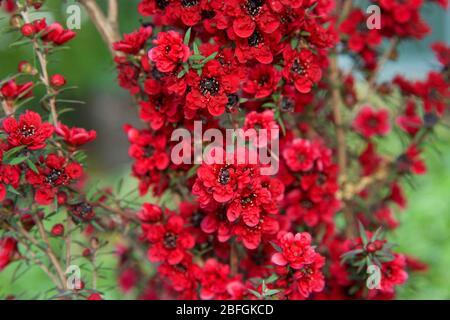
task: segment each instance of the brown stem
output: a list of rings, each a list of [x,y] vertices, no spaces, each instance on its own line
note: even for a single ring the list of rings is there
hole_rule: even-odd
[[[64,288],[57,276],[55,276],[43,262],[36,257],[36,255],[28,245],[26,242],[22,241],[19,238],[19,241],[26,250],[31,256],[31,260],[45,273],[59,290],[63,290]]]
[[[47,67],[47,60],[46,55],[42,49],[40,48],[39,44],[35,38],[32,42],[33,42],[33,47],[38,59],[39,63],[41,67],[41,80],[44,84],[47,90],[47,94],[50,96],[49,101],[50,112],[51,112],[53,122],[55,126],[58,124],[58,116],[56,106],[56,99],[55,92],[50,84],[50,80]],[[24,7],[21,14],[25,22],[29,23],[30,21],[28,13],[28,8]]]
[[[380,59],[380,61],[377,65],[375,69],[372,73],[368,81],[368,92],[366,93],[366,97],[368,97],[373,90],[377,88],[376,81],[380,72],[383,68],[384,66],[390,58],[395,50],[399,42],[399,38],[395,37],[391,39],[390,44],[386,51],[385,51]]]
[[[39,231],[39,233],[42,239],[46,246],[45,250],[49,259],[53,265],[64,288],[66,288],[66,279],[65,274],[58,259],[57,258],[50,244],[47,233],[38,215],[35,216],[35,221]]]
[[[233,276],[237,274],[238,272],[239,266],[239,262],[238,251],[236,243],[232,243],[230,249],[230,259],[231,275]]]
[[[121,37],[118,31],[118,26],[117,22],[118,14],[118,6],[116,0],[109,0],[109,15],[107,18],[98,5],[95,0],[79,0],[80,2],[85,8],[89,16],[95,25],[100,34],[107,45],[113,57],[117,55],[113,48],[113,43],[119,41]]]
[[[339,180],[341,184],[341,189],[345,189],[345,185],[347,180],[347,149],[344,125],[343,119],[341,111],[342,103],[341,95],[339,85],[339,70],[337,60],[337,54],[335,50],[330,60],[330,73],[329,77],[332,94],[331,101],[335,126],[337,149],[337,157],[339,169]],[[346,233],[348,237],[354,237],[354,217],[351,208],[346,201],[343,201],[343,209],[346,221]]]

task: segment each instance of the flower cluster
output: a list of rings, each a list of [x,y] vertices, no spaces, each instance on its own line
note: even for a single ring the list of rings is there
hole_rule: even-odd
[[[398,226],[391,203],[405,209],[406,203],[401,181],[407,175],[424,173],[426,168],[421,156],[422,143],[446,112],[445,103],[448,99],[448,48],[441,42],[432,46],[443,68],[430,73],[427,79],[415,82],[399,77],[387,83],[375,83],[381,66],[393,56],[399,40],[410,38],[420,39],[430,30],[419,14],[423,1],[373,1],[382,7],[382,28],[369,30],[366,25],[367,16],[362,8],[353,7],[342,12],[327,1],[260,1],[256,0],[170,1],[142,0],[138,6],[139,13],[152,18],[152,24],[127,35],[113,47],[122,53],[116,57],[119,84],[135,97],[145,129],[138,129],[127,125],[125,129],[131,142],[130,155],[134,160],[133,175],[139,179],[141,195],[150,190],[157,196],[175,194],[182,199],[169,209],[145,205],[138,215],[142,225],[142,236],[149,244],[148,259],[159,264],[158,273],[163,279],[151,278],[145,296],[150,297],[167,297],[213,299],[274,297],[292,299],[343,297],[393,298],[396,286],[405,283],[407,264],[405,256],[392,251],[386,241],[376,238],[379,251],[360,247],[365,236],[356,237],[358,219],[367,230],[381,226],[389,229]],[[258,131],[276,129],[281,131],[278,173],[274,176],[261,175],[262,164],[236,160],[237,152],[219,148],[207,150],[205,140],[201,145],[210,161],[199,165],[171,163],[170,158],[174,145],[170,137],[176,128],[194,129],[194,121],[201,121],[206,128],[243,128],[254,147],[269,147],[273,137]],[[369,93],[385,96],[401,91],[405,107],[397,110],[366,101],[359,93],[354,75],[341,72],[337,65],[335,54],[348,54],[369,84]],[[402,153],[395,158],[378,152],[378,142],[398,128],[412,140]],[[364,267],[368,267],[366,254],[381,268],[385,277],[380,288],[366,292]],[[362,151],[346,145],[346,133],[363,143]],[[194,148],[189,141],[182,157],[193,159]],[[335,218],[342,215],[345,222],[344,228],[335,224]],[[392,47],[382,53],[383,40],[390,40]],[[246,145],[238,147],[247,155],[253,151]],[[324,123],[334,124],[336,135],[332,134]],[[154,290],[157,282],[164,290]],[[159,32],[159,26],[172,26]]]
[[[87,189],[88,172],[82,147],[96,138],[96,131],[68,126],[60,121],[57,96],[64,93],[69,79],[59,73],[49,74],[46,61],[56,48],[75,38],[75,33],[56,22],[48,25],[45,19],[30,20],[30,11],[41,9],[41,1],[0,1],[11,17],[11,26],[33,49],[35,63],[21,62],[15,75],[0,81],[0,100],[4,113],[0,128],[0,270],[20,260],[35,262],[53,280],[58,297],[102,299],[97,287],[97,253],[107,243],[101,240],[102,233],[117,232],[116,250],[119,288],[125,293],[144,299],[395,299],[396,287],[406,283],[410,271],[423,271],[427,266],[416,259],[395,251],[382,232],[397,228],[396,212],[408,206],[402,187],[412,176],[427,173],[422,150],[428,147],[427,137],[446,120],[450,96],[449,47],[439,41],[431,46],[439,64],[422,79],[412,81],[401,75],[381,83],[376,80],[387,61],[395,58],[400,41],[421,39],[431,30],[421,16],[424,0],[370,1],[382,7],[381,29],[368,30],[364,10],[350,1],[308,0],[140,0],[136,10],[150,21],[111,44],[119,85],[133,97],[142,126],[123,125],[130,144],[128,154],[132,160],[131,174],[138,182],[135,199],[132,190],[122,191],[123,180],[115,187]],[[92,286],[83,281],[77,289],[67,288],[62,258],[54,252],[53,240],[66,249],[65,265],[78,258],[88,260],[92,266]],[[182,163],[172,160],[179,146],[172,137],[178,128],[194,133],[200,122],[203,129],[226,134],[230,128],[233,147],[210,145],[206,134],[194,141],[182,141]],[[105,19],[92,15],[105,40],[117,39],[111,17]],[[18,109],[33,100],[38,84],[46,91],[40,102],[48,119],[40,112]],[[82,246],[80,258],[71,254],[72,234],[81,229]],[[259,157],[261,149],[277,164],[275,173],[266,175],[268,164]],[[346,74],[337,63],[344,56],[352,61],[352,72]],[[381,281],[371,284],[367,272],[373,268],[380,271]],[[403,143],[397,153],[385,145],[399,138]]]

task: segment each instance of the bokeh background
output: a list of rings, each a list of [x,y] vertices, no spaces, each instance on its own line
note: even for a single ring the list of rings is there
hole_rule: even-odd
[[[116,181],[121,177],[128,177],[130,161],[127,155],[128,143],[122,128],[124,123],[138,123],[136,113],[128,94],[117,85],[115,69],[108,51],[94,27],[83,11],[81,28],[75,40],[70,43],[70,50],[62,51],[55,56],[50,67],[51,72],[61,73],[68,79],[68,85],[73,85],[79,88],[66,94],[67,99],[83,101],[83,105],[79,103],[59,107],[75,108],[75,112],[63,114],[64,121],[71,124],[97,130],[98,139],[88,147],[89,163],[95,178],[103,183]],[[450,299],[450,129],[441,127],[438,135],[432,139],[425,155],[429,171],[428,175],[416,177],[413,184],[405,186],[409,202],[407,210],[396,214],[402,225],[390,235],[391,240],[398,244],[401,251],[419,258],[429,264],[429,270],[425,273],[412,275],[407,284],[399,290],[398,299]],[[432,53],[428,48],[429,43],[439,40],[450,44],[450,10],[444,11],[439,7],[426,5],[424,11],[425,18],[433,28],[433,34],[420,42],[402,43],[399,49],[399,59],[386,65],[381,76],[385,80],[396,74],[402,74],[411,78],[421,79],[426,75],[426,71],[438,67]],[[0,297],[10,294],[31,296],[33,292],[41,291],[46,288],[46,279],[39,269],[32,268],[17,281],[11,281],[13,270],[9,268],[0,274]],[[10,48],[9,44],[15,40],[16,35],[6,33],[5,28],[8,22],[4,14],[0,12],[0,79],[15,72],[18,64],[24,58],[33,59],[29,47]],[[146,20],[138,16],[136,8],[138,0],[120,0],[120,27],[122,33],[131,32]],[[115,263],[112,258],[103,258],[103,263],[107,266],[104,278],[100,279],[100,285],[107,293],[105,298],[125,298],[116,288],[114,269]],[[77,2],[73,0],[46,0],[49,11],[42,14],[50,21],[67,21],[66,7]],[[395,150],[401,146],[394,144],[385,147]],[[134,182],[130,180],[127,185],[131,188]],[[345,68],[346,61],[342,59],[342,63]]]

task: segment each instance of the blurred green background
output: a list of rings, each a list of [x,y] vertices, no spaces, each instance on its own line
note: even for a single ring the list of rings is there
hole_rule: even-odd
[[[83,12],[82,17],[83,22],[75,40],[70,43],[70,50],[59,52],[51,64],[50,72],[61,73],[67,78],[69,84],[80,87],[68,95],[70,99],[85,101],[87,103],[67,106],[77,109],[74,113],[64,115],[64,120],[75,125],[98,130],[98,140],[90,145],[90,165],[98,177],[107,181],[118,179],[107,175],[115,172],[122,176],[126,176],[129,169],[129,160],[127,156],[128,143],[121,129],[125,122],[136,123],[136,112],[132,105],[128,93],[117,86],[115,69],[108,51],[94,28]],[[433,148],[428,148],[425,156],[429,171],[428,175],[416,177],[413,186],[405,186],[409,201],[408,210],[396,214],[402,224],[391,236],[391,240],[399,245],[399,250],[421,259],[430,265],[429,272],[412,275],[408,284],[400,289],[398,299],[450,299],[450,130],[441,127],[437,138],[432,140]],[[430,42],[438,40],[450,43],[450,13],[434,6],[427,6],[423,9],[427,20],[433,27],[433,34],[423,41],[406,43],[400,47],[400,58],[396,63],[388,63],[381,77],[388,78],[395,74],[400,73],[412,78],[422,78],[428,70],[437,66],[430,51],[427,46]],[[11,283],[12,267],[0,273],[0,297],[9,294],[15,294],[19,296],[23,293],[45,288],[46,279],[39,269],[35,268],[23,276],[20,281]],[[14,73],[19,62],[25,58],[31,59],[31,52],[29,47],[10,49],[9,44],[15,40],[15,36],[0,31],[0,79]],[[142,21],[136,10],[137,0],[120,0],[120,27],[122,33],[134,31]],[[66,21],[66,6],[77,1],[47,0],[47,8],[51,8],[45,15],[49,21]],[[118,293],[115,284],[116,274],[111,270],[106,272],[106,279],[100,279],[100,287],[108,288],[106,298],[123,298],[123,294]],[[115,263],[112,258],[103,258],[105,264],[114,267]],[[0,19],[0,27],[3,31],[8,19]]]

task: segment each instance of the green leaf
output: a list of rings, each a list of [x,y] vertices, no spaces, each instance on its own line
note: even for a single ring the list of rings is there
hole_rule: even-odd
[[[363,242],[364,246],[366,246],[369,242],[368,238],[367,237],[366,231],[365,231],[364,227],[360,221],[358,219],[358,225],[360,236]]]
[[[199,166],[198,164],[190,168],[187,174],[188,179],[189,178],[195,175]]]
[[[270,242],[270,243],[274,249],[278,252],[282,252],[282,250],[278,245],[271,241]]]
[[[193,44],[194,55],[201,55],[197,44],[195,41]]]
[[[24,145],[23,145],[11,149],[7,151],[3,154],[3,160],[7,160],[8,159],[25,148],[27,147]]]
[[[292,38],[291,41],[291,47],[292,49],[296,49],[298,45],[299,41],[298,42],[298,38]]]
[[[382,239],[382,227],[380,226],[375,232],[372,237],[371,240],[371,241],[380,240]]]
[[[186,71],[185,70],[181,70],[178,75],[178,76],[176,77],[181,78],[186,74]]]
[[[252,289],[249,289],[247,290],[258,298],[262,298],[262,295],[258,292]]]
[[[27,158],[26,161],[27,165],[29,166],[31,170],[38,174],[39,174],[39,172],[36,166],[31,159]]]
[[[214,52],[203,60],[202,63],[205,64],[210,61],[214,59],[217,56],[218,52]]]
[[[17,195],[22,196],[22,194],[10,185],[8,185],[7,188],[8,191]]]
[[[277,279],[278,281],[278,275],[276,274],[272,274],[265,282],[268,284],[275,282]]]
[[[189,28],[186,33],[184,37],[184,44],[187,45],[188,45],[190,40],[191,34],[191,29],[193,28]]]
[[[28,156],[20,156],[22,157],[17,157],[12,159],[8,164],[11,165],[16,165],[21,163],[27,160],[28,158]]]
[[[276,289],[268,289],[270,290],[266,290],[265,295],[266,296],[272,296],[280,292],[282,290]]]
[[[203,55],[199,54],[195,54],[189,57],[190,61],[191,60],[197,61],[195,60],[201,60],[206,58]]]

